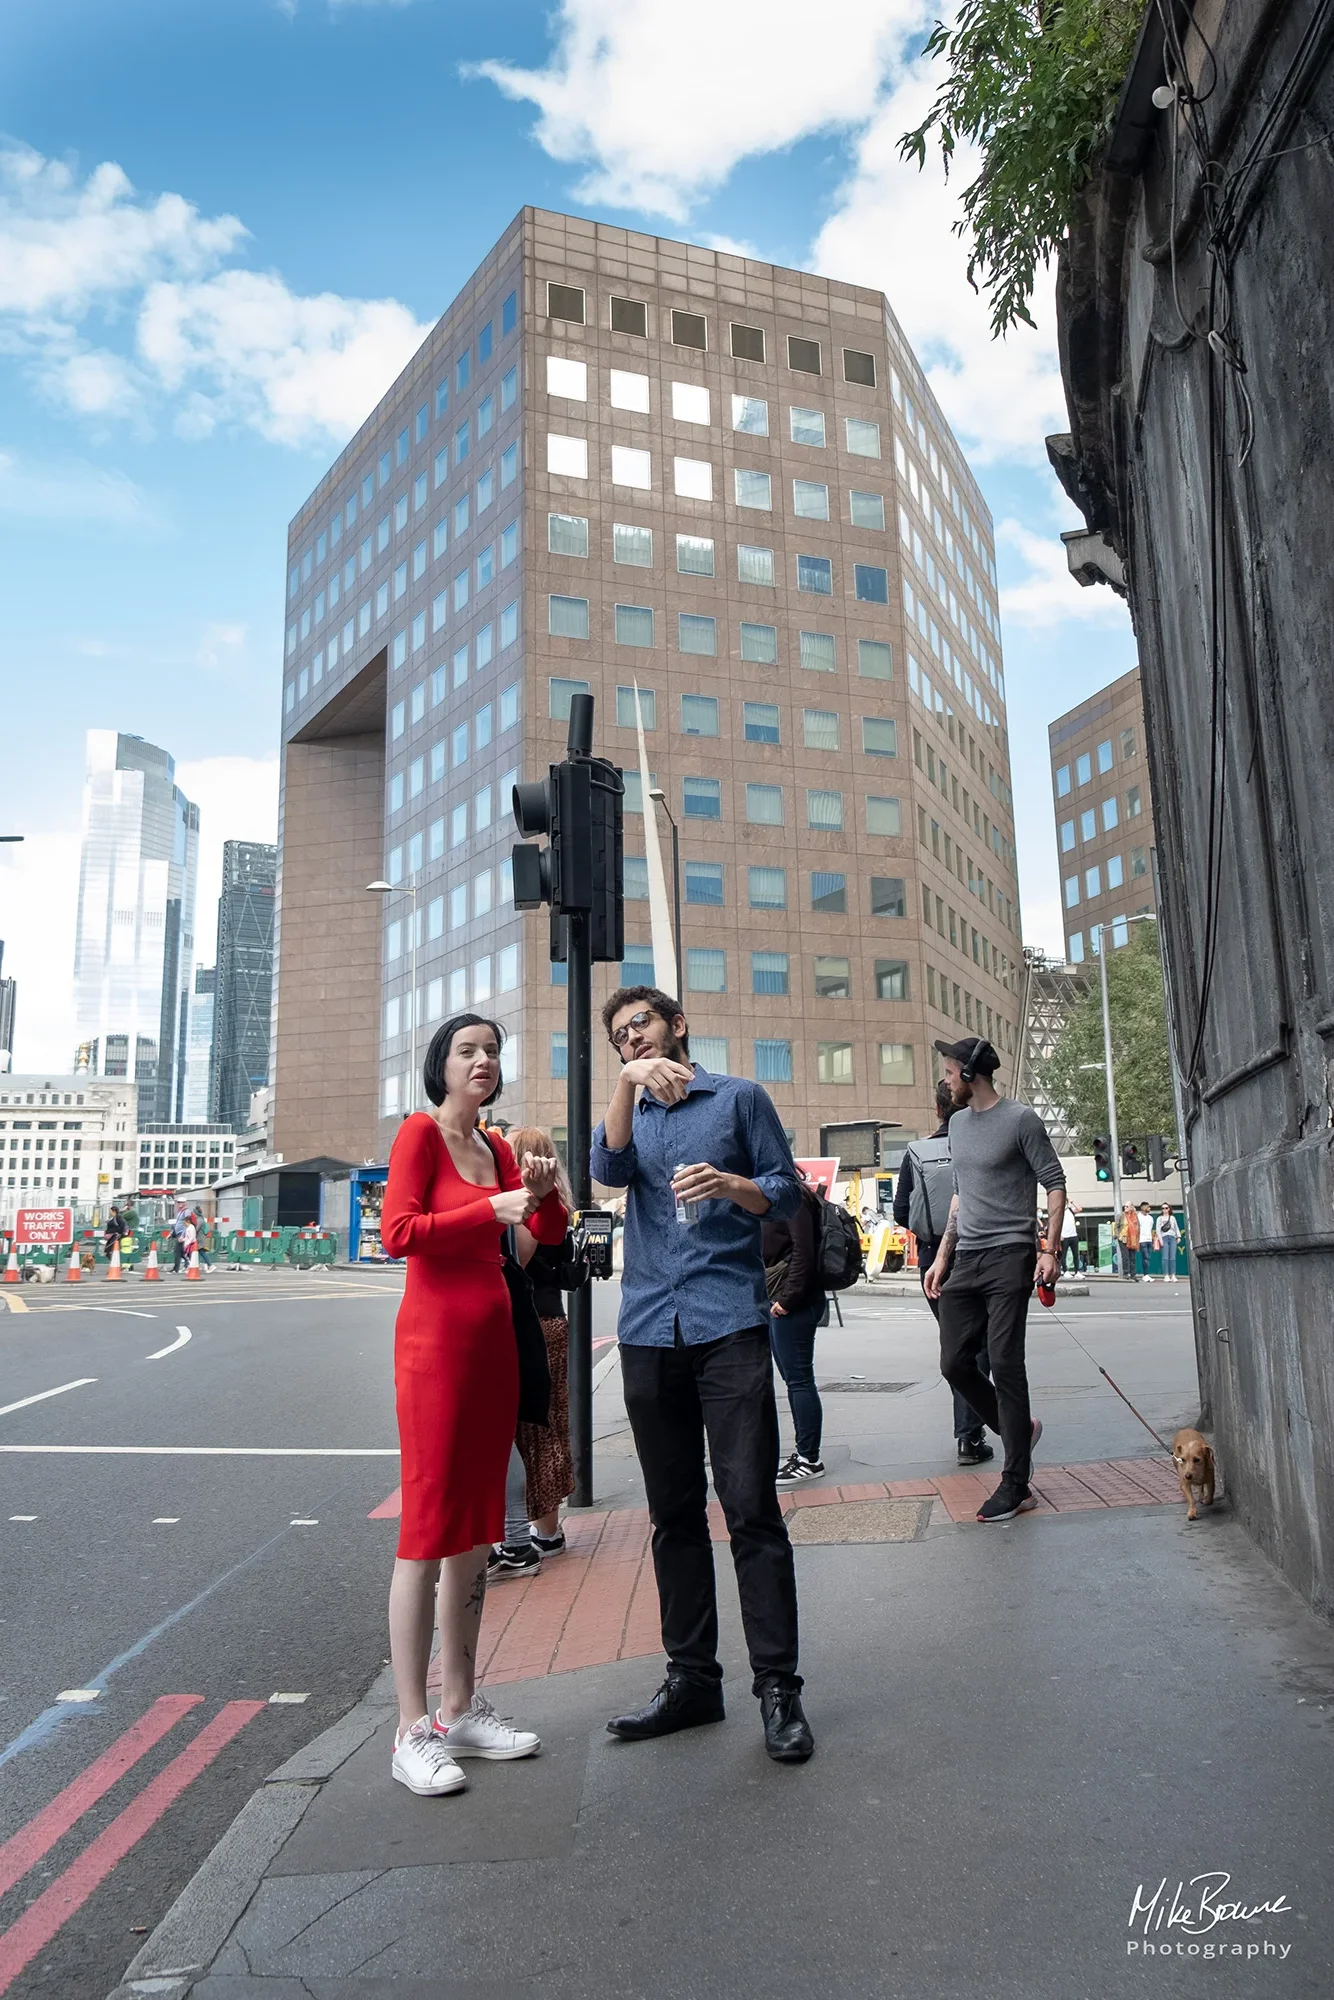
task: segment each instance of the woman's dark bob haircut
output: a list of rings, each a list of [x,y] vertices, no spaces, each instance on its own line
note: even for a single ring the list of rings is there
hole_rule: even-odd
[[[446,1064],[454,1039],[459,1032],[469,1027],[483,1027],[491,1029],[495,1034],[498,1047],[502,1049],[506,1038],[504,1029],[498,1022],[473,1012],[465,1012],[450,1017],[434,1034],[426,1054],[423,1070],[423,1081],[426,1094],[432,1105],[439,1106],[447,1096]],[[489,1106],[500,1095],[503,1085],[503,1070],[491,1095],[483,1102]]]

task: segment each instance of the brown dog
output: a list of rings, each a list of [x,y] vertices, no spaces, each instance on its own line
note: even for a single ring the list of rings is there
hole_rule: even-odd
[[[1183,1427],[1174,1437],[1172,1453],[1182,1494],[1188,1503],[1187,1520],[1196,1520],[1197,1514],[1194,1488],[1200,1488],[1203,1505],[1213,1505],[1215,1486],[1215,1464],[1211,1446],[1197,1430]]]

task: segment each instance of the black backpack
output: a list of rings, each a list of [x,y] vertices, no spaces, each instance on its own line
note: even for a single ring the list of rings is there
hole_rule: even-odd
[[[864,1258],[857,1222],[844,1206],[831,1203],[815,1192],[812,1197],[818,1207],[816,1222],[816,1263],[819,1289],[827,1293],[852,1287],[864,1274]]]

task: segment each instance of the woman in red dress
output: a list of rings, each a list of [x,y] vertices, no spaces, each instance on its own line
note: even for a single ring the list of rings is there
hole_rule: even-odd
[[[526,1228],[536,1242],[561,1243],[567,1224],[550,1159],[527,1156],[518,1164],[504,1140],[477,1132],[478,1113],[500,1093],[502,1032],[496,1023],[465,1013],[443,1024],[428,1049],[422,1080],[435,1111],[406,1118],[392,1147],[381,1224],[382,1243],[391,1256],[407,1258],[407,1279],[395,1335],[395,1388],[401,1452],[402,1524],[389,1605],[391,1653],[400,1714],[391,1775],[417,1793],[436,1795],[464,1787],[460,1755],[504,1759],[530,1755],[540,1747],[536,1734],[507,1727],[475,1687],[477,1644],[491,1546],[503,1538],[506,1470],[518,1418],[518,1362],[509,1295],[501,1264],[501,1235],[506,1227]],[[440,1709],[432,1721],[425,1694],[436,1581],[442,1680]]]

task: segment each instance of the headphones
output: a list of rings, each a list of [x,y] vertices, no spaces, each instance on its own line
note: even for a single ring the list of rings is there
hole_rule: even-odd
[[[968,1081],[974,1080],[976,1073],[976,1065],[981,1054],[988,1046],[985,1038],[979,1038],[975,1040],[966,1062],[961,1065],[960,1074],[962,1079]]]

